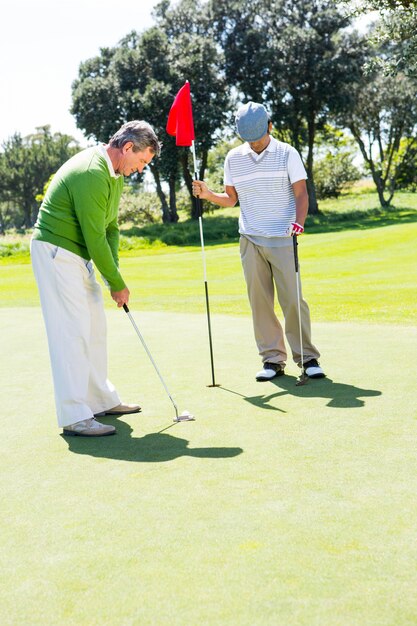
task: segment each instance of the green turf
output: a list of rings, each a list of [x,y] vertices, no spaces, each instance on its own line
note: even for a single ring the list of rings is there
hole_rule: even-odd
[[[196,422],[173,424],[174,411],[125,314],[108,299],[110,376],[126,401],[141,401],[143,414],[117,420],[118,435],[94,441],[61,437],[56,426],[46,340],[30,265],[23,263],[0,263],[0,364],[3,432],[0,441],[0,484],[2,523],[0,533],[0,623],[6,625],[256,626],[413,626],[417,623],[415,518],[417,416],[415,398],[416,223],[302,236],[300,246],[304,292],[312,308],[314,336],[329,378],[296,388],[296,366],[289,361],[286,376],[269,383],[255,383],[254,374],[259,367],[236,244],[206,247],[218,389],[206,387],[211,381],[200,249],[170,247],[123,256],[120,263],[132,292],[131,309],[179,407],[196,413]]]
[[[342,323],[315,323],[315,341],[319,344],[329,379],[295,387],[296,365],[288,363],[288,376],[269,383],[256,383],[252,377],[258,366],[249,317],[212,316],[217,379],[223,387],[209,389],[210,372],[204,315],[146,312],[135,317],[180,409],[195,412],[196,422],[172,424],[173,409],[124,312],[108,310],[111,377],[126,400],[142,402],[143,414],[117,420],[119,435],[94,441],[59,436],[55,421],[47,350],[39,308],[0,309],[1,339],[2,421],[0,491],[2,498],[0,623],[7,625],[170,625],[412,626],[417,620],[416,582],[415,497],[417,487],[415,377],[413,362],[417,335],[412,327]]]
[[[414,324],[417,313],[415,290],[417,279],[417,222],[364,230],[348,230],[340,232],[305,235],[300,239],[299,250],[304,292],[313,311],[313,319],[317,321],[355,321],[378,323]],[[205,306],[201,250],[197,248],[164,248],[160,250],[145,250],[121,259],[121,270],[131,290],[133,309],[152,311],[157,310],[180,312],[204,312]],[[230,244],[222,246],[211,246],[206,249],[207,271],[211,307],[214,313],[237,315],[249,315],[249,310],[237,244]],[[39,302],[30,264],[0,264],[0,302],[2,306],[35,306]],[[108,297],[107,304],[113,308],[113,303]]]

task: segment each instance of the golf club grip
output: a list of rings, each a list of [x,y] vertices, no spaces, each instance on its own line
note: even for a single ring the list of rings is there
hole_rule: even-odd
[[[292,235],[293,242],[294,256],[295,268],[295,272],[298,273],[298,250],[297,248],[298,244],[297,237],[296,235]]]
[[[202,202],[199,196],[195,196],[196,207],[197,211],[197,215],[198,217],[202,217]]]
[[[128,312],[129,314],[129,309],[127,305],[125,304],[123,304],[123,308],[127,314]]]

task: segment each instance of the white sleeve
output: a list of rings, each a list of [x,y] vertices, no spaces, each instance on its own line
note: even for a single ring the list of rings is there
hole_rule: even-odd
[[[298,151],[294,148],[290,147],[287,166],[289,179],[292,184],[298,181],[308,179],[307,174]]]
[[[227,155],[225,160],[224,167],[224,185],[227,186],[234,186],[234,185],[230,168],[229,157],[229,155]]]

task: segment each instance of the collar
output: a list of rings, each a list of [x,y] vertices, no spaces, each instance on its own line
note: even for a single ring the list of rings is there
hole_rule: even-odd
[[[278,146],[278,142],[275,138],[271,136],[271,139],[268,145],[262,153],[258,154],[253,150],[251,148],[249,143],[245,142],[242,146],[242,154],[246,154],[251,155],[256,159],[262,157],[265,152],[275,152]]]
[[[110,175],[114,178],[118,178],[122,175],[120,174],[116,174],[111,160],[106,149],[105,144],[98,144],[98,146],[97,147],[100,153],[105,159],[108,166],[109,171]]]

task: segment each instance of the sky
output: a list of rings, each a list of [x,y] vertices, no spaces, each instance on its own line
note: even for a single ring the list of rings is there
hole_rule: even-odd
[[[0,106],[0,144],[17,131],[24,136],[34,132],[37,126],[50,125],[53,132],[60,132],[72,135],[83,145],[87,145],[87,141],[81,131],[76,128],[75,121],[69,110],[71,103],[71,84],[78,76],[78,69],[81,62],[98,55],[101,47],[113,47],[128,33],[133,30],[142,31],[153,24],[151,13],[158,0],[124,0],[118,4],[115,0],[12,0],[4,3],[0,11],[0,83],[1,87]]]
[[[78,76],[78,69],[81,62],[98,55],[100,47],[113,47],[128,33],[133,30],[141,31],[153,25],[151,13],[158,0],[123,0],[119,5],[116,0],[8,0],[0,10],[0,83],[1,87],[0,106],[0,145],[16,131],[24,136],[34,132],[36,127],[49,124],[53,132],[60,132],[72,135],[80,142],[81,146],[87,145],[87,141],[81,131],[76,128],[75,121],[69,111],[71,104],[71,84]]]

